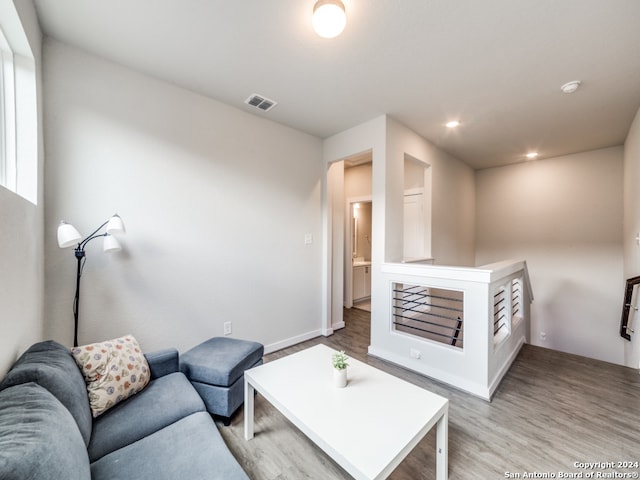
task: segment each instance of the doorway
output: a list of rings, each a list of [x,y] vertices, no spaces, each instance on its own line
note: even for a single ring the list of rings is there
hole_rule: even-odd
[[[372,159],[371,152],[366,152],[355,157],[348,158],[344,162],[344,256],[343,294],[344,307],[348,308],[357,307],[370,311],[371,287],[371,268],[373,236],[372,231]]]
[[[350,285],[351,289],[350,297],[352,306],[367,311],[371,312],[371,257],[372,235],[372,200],[349,201],[350,219],[350,241],[349,250],[351,253],[351,263],[350,268],[352,273]]]
[[[405,153],[404,164],[404,191],[403,220],[403,262],[410,263],[431,263],[431,206],[432,178],[431,165]]]

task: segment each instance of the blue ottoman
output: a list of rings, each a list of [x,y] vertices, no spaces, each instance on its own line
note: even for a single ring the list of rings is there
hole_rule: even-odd
[[[263,364],[262,357],[265,349],[261,343],[225,337],[214,337],[189,350],[180,356],[180,369],[187,377],[201,396],[209,413],[222,418],[225,425],[229,425],[231,416],[244,402],[244,370]]]

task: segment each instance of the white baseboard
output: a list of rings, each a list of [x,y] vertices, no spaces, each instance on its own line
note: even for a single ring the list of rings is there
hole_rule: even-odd
[[[416,362],[394,352],[385,349],[381,349],[370,345],[368,349],[368,354],[425,376],[445,383],[453,387],[471,394],[487,401],[491,400],[489,391],[487,387],[477,383],[442,370]]]
[[[322,331],[318,329],[293,337],[276,342],[265,346],[264,353],[267,354],[289,347],[297,344],[317,337],[322,335]]]

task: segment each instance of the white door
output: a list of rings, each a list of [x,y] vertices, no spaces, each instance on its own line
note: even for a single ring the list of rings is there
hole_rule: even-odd
[[[425,256],[424,247],[424,225],[423,202],[423,193],[404,195],[404,243],[403,258],[420,258]]]

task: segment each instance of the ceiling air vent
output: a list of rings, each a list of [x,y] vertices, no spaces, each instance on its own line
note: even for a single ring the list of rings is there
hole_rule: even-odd
[[[245,103],[266,112],[276,106],[277,102],[257,94],[253,94],[245,100]]]

